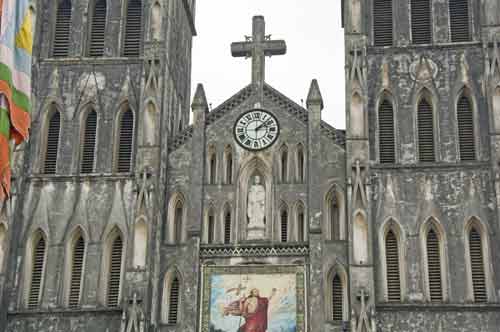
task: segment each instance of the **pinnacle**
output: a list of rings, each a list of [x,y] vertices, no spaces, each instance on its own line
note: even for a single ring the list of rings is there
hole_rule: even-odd
[[[318,81],[314,78],[311,83],[306,103],[308,108],[313,105],[318,104],[319,104],[321,109],[324,107],[323,100],[319,87]]]
[[[205,93],[204,88],[202,84],[198,84],[196,90],[193,100],[192,105],[193,110],[196,108],[203,108],[208,111],[208,104]]]

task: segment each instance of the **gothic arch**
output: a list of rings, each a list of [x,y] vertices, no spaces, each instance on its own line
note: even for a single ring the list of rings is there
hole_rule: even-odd
[[[214,203],[209,203],[205,211],[204,215],[203,238],[203,243],[210,244],[214,244],[218,241],[217,234],[217,230],[216,232],[217,226],[216,209]]]
[[[45,276],[45,269],[47,264],[48,238],[47,234],[40,228],[37,228],[30,236],[27,243],[25,255],[24,274],[24,306],[29,309],[34,309],[39,306],[43,295]]]
[[[473,275],[473,269],[470,240],[472,230],[476,231],[480,238],[481,250],[481,255],[483,271],[484,291],[486,294],[485,302],[491,302],[495,300],[495,296],[494,283],[492,279],[492,273],[489,232],[487,226],[477,217],[474,216],[469,218],[464,225],[463,234],[465,254],[465,262],[467,278],[466,300],[470,302],[482,302],[481,300],[477,299],[475,295]]]
[[[478,160],[479,134],[479,120],[477,112],[477,103],[472,89],[466,85],[464,85],[455,96],[453,108],[455,111],[455,133],[458,160]],[[469,109],[463,111],[471,111],[470,117],[466,116],[465,112],[460,112],[459,108],[466,105],[460,105],[466,100],[468,103]],[[462,148],[468,146],[469,146],[470,154],[469,158],[465,158],[462,155]],[[467,130],[470,125],[472,132],[467,136]],[[465,125],[466,133],[461,130],[461,125]],[[466,118],[463,118],[465,114]],[[467,123],[469,121],[472,123]],[[463,144],[467,146],[462,146]]]
[[[381,280],[383,281],[384,297],[384,301],[389,302],[394,300],[390,298],[389,289],[389,276],[387,260],[388,255],[387,248],[387,244],[389,232],[392,232],[397,244],[397,258],[399,277],[399,286],[400,294],[399,292],[400,301],[404,300],[406,293],[406,249],[405,245],[406,241],[406,236],[404,231],[399,222],[391,217],[386,219],[384,223],[381,226],[379,232],[379,245],[381,268]]]
[[[233,182],[234,170],[234,157],[233,150],[231,145],[226,145],[224,152],[223,164],[224,172],[224,184],[232,184]]]
[[[330,321],[334,321],[337,315],[341,314],[342,321],[349,321],[349,299],[348,284],[349,286],[348,276],[346,270],[340,263],[336,263],[329,271],[326,276],[325,291],[326,298],[325,305],[325,314],[326,320]],[[341,312],[334,316],[334,292],[340,288],[343,293],[338,298],[341,302],[342,307]],[[338,276],[338,282],[340,282],[340,287],[334,289],[334,278]]]
[[[308,224],[307,222],[305,206],[303,202],[299,200],[295,205],[294,212],[295,210],[294,216],[295,214],[295,237],[298,242],[306,242],[308,237]]]
[[[219,228],[220,239],[222,239],[222,243],[226,244],[231,243],[233,238],[234,222],[234,218],[233,209],[230,203],[226,202],[223,206],[221,212]]]
[[[289,150],[286,144],[284,143],[283,143],[279,150],[279,178],[282,184],[283,183],[288,183],[290,178],[289,155]]]
[[[167,222],[167,243],[172,244],[179,244],[178,241],[179,239],[181,243],[186,240],[187,207],[187,203],[183,194],[179,192],[174,192],[170,198],[168,209]]]
[[[290,210],[286,202],[282,201],[281,200],[279,210],[279,214],[277,220],[278,222],[276,228],[278,230],[277,234],[279,235],[277,239],[281,242],[285,243],[290,241],[292,232],[291,227],[290,216],[291,218]]]
[[[159,40],[161,39],[162,27],[162,13],[161,4],[157,1],[156,0],[151,8],[150,23],[150,39],[153,40]]]
[[[415,122],[414,128],[416,147],[418,161],[422,161],[423,157],[424,151],[428,151],[429,148],[432,148],[433,162],[439,161],[439,117],[437,99],[436,95],[427,87],[422,87],[416,95],[414,103],[415,110],[414,114]],[[426,119],[432,123],[432,137],[429,139],[432,140],[432,145],[421,138],[424,136],[419,134],[424,134],[428,135],[429,133],[425,132],[425,127],[418,124],[422,124]],[[424,112],[426,104],[432,109],[426,113]],[[433,118],[429,119],[423,116],[424,113]],[[419,110],[422,112],[419,118]],[[429,154],[428,158],[430,158],[430,150]]]
[[[115,301],[117,307],[120,303],[122,295],[123,279],[125,268],[125,260],[127,249],[125,233],[121,231],[118,225],[113,225],[110,229],[106,236],[104,237],[102,261],[101,266],[101,286],[100,299],[102,304],[106,306],[115,307]],[[112,278],[118,284],[117,293],[113,295],[113,299],[110,298],[110,289],[109,285]],[[119,275],[117,276],[112,275],[112,267],[117,267],[119,263]],[[117,257],[113,249],[119,249],[120,241],[121,239],[121,257]]]
[[[306,178],[306,155],[304,146],[302,143],[298,143],[296,147],[296,179],[298,183],[304,183]]]
[[[207,158],[206,162],[207,168],[206,166],[207,174],[207,183],[212,185],[217,184],[218,170],[218,161],[217,150],[216,145],[211,143],[208,147],[207,150]]]
[[[133,259],[133,268],[145,268],[147,261],[148,242],[149,234],[147,220],[145,216],[140,216],[136,221],[134,225],[134,236]]]
[[[78,144],[79,148],[75,150],[78,154],[77,158],[78,162],[77,170],[80,172],[91,173],[95,168],[97,160],[97,147],[98,143],[99,121],[100,115],[97,111],[94,103],[89,103],[82,108],[79,116],[80,132]]]
[[[364,103],[363,99],[358,91],[357,91],[352,94],[350,105],[350,126],[351,134],[355,137],[364,137],[366,132],[365,117],[364,107]]]
[[[356,211],[353,216],[353,233],[352,237],[353,245],[353,259],[356,264],[364,265],[369,263],[369,253],[368,251],[370,239],[369,238],[369,232],[366,213],[360,211]]]
[[[64,271],[64,280],[63,303],[65,307],[74,306],[76,301],[76,306],[80,305],[82,291],[84,287],[85,271],[87,249],[88,239],[89,239],[88,235],[80,225],[77,225],[69,234],[66,240],[65,260]],[[79,245],[80,238],[83,240],[83,252],[75,252],[76,246]],[[80,271],[74,271],[75,266]],[[79,280],[71,280],[74,278],[79,278]]]
[[[432,231],[434,238],[434,234],[438,242],[438,249],[440,274],[433,277],[435,278],[439,277],[439,280],[435,279],[434,283],[440,282],[441,288],[441,302],[447,301],[448,297],[448,281],[447,274],[448,276],[447,249],[446,233],[441,223],[435,217],[430,217],[421,225],[420,232],[422,266],[424,285],[424,293],[427,301],[432,302],[437,301],[432,299],[431,290],[431,284],[429,266],[429,253],[427,249],[428,243],[428,238]]]
[[[395,99],[389,90],[384,89],[380,94],[376,104],[377,106],[376,110],[377,122],[376,130],[377,154],[379,158],[379,162],[395,163],[398,160],[397,155],[398,137],[397,128],[397,107]]]
[[[158,132],[157,127],[159,124],[159,114],[157,105],[151,100],[147,100],[146,104],[143,121],[143,133],[142,131],[143,143],[146,145],[152,146],[156,145]]]
[[[127,100],[122,102],[116,115],[114,126],[114,135],[113,168],[115,172],[130,172],[134,156],[134,152],[136,124],[136,113]]]
[[[184,283],[183,281],[184,279],[179,271],[176,267],[171,267],[165,274],[163,283],[163,287],[161,309],[161,320],[163,324],[175,324],[182,321],[182,307],[183,303],[182,294],[183,294],[182,290]],[[170,307],[176,304],[176,322],[171,322],[171,315],[173,308]],[[177,280],[178,285],[177,294],[172,294],[172,287],[175,280]],[[175,295],[177,295],[177,303],[171,303]]]
[[[252,181],[253,184],[254,177],[258,175],[261,179],[261,183],[265,188],[266,197],[265,202],[265,213],[266,234],[267,238],[272,238],[274,235],[273,218],[274,212],[272,186],[273,185],[272,168],[265,161],[258,157],[251,157],[251,158],[243,162],[238,174],[237,204],[235,216],[238,221],[235,225],[235,232],[232,234],[237,234],[242,240],[247,238],[247,222],[248,224],[247,209],[248,191]]]
[[[323,211],[324,219],[324,229],[326,236],[326,240],[345,240],[346,236],[346,223],[345,200],[343,192],[338,189],[342,189],[338,185],[334,184],[332,186],[325,196],[324,203]],[[336,205],[337,211],[332,208]]]
[[[54,174],[57,170],[57,161],[61,147],[61,136],[64,119],[63,121],[64,115],[59,106],[55,102],[49,103],[49,105],[43,117],[43,122],[41,130],[41,137],[40,142],[42,142],[40,146],[40,172],[45,173],[49,171],[48,168],[55,170],[49,174]],[[52,152],[49,157],[49,150],[48,152],[49,144]],[[46,159],[50,158],[50,162]]]

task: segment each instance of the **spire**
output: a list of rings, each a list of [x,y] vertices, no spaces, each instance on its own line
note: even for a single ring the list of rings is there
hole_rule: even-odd
[[[322,110],[324,106],[323,101],[323,100],[319,87],[319,85],[316,79],[313,79],[311,83],[306,103],[308,108],[313,105],[320,105],[320,110]]]
[[[202,84],[198,84],[196,89],[191,108],[192,106],[193,112],[197,109],[202,108],[207,112],[208,112],[208,105],[204,89]]]

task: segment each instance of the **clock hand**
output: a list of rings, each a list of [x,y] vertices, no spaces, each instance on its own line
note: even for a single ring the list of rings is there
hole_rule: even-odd
[[[256,127],[255,131],[256,131],[260,130],[264,125],[265,127],[265,123],[263,122],[262,124]]]

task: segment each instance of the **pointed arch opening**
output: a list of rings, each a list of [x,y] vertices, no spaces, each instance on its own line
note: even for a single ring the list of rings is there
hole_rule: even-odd
[[[81,143],[80,158],[80,172],[86,174],[94,172],[95,164],[95,158],[97,135],[97,112],[92,108],[84,114],[82,125]]]
[[[403,297],[404,281],[404,259],[403,236],[400,226],[393,219],[389,219],[383,227],[382,229],[380,250],[382,255],[383,268],[385,284],[385,299],[387,302],[396,303],[401,302]]]
[[[289,219],[288,221],[289,215],[288,208],[286,204],[283,204],[280,209],[280,241],[284,243],[288,242],[289,238]]]
[[[363,265],[368,263],[368,240],[369,242],[368,233],[368,225],[366,221],[366,217],[363,213],[359,212],[354,216],[353,231],[353,255],[355,264]]]
[[[468,89],[464,89],[459,98],[456,105],[457,117],[459,151],[460,161],[472,161],[476,160],[476,152],[474,120],[473,104],[471,98],[470,92]]]
[[[297,182],[300,183],[304,183],[305,179],[305,154],[304,147],[300,142],[297,146],[296,154],[297,168]]]
[[[171,197],[168,210],[167,229],[167,242],[170,244],[181,244],[185,239],[186,216],[187,214],[186,202],[183,194],[179,193],[174,193]]]
[[[297,241],[300,242],[306,242],[307,240],[307,228],[305,216],[305,210],[304,206],[302,202],[299,202],[296,206],[296,217]]]
[[[117,135],[115,153],[116,154],[115,161],[115,170],[119,173],[127,173],[131,171],[133,150],[134,132],[134,114],[127,103],[122,106],[122,110],[118,113],[117,126]]]
[[[67,243],[66,256],[66,282],[65,286],[66,290],[66,305],[70,308],[78,308],[81,303],[81,297],[84,280],[84,276],[86,252],[86,244],[85,235],[79,226],[70,237]]]
[[[223,211],[223,240],[224,238],[223,243],[226,244],[230,244],[232,239],[232,220],[231,207],[228,205],[226,205]]]
[[[364,111],[363,100],[359,93],[355,92],[351,97],[350,112],[351,116],[350,117],[350,126],[352,135],[356,137],[364,137],[365,133],[365,116]]]
[[[172,270],[166,273],[164,280],[162,311],[161,317],[163,324],[174,325],[178,324],[181,320],[181,297],[182,291],[181,286],[182,284],[180,276],[176,269],[172,269]]]
[[[324,222],[324,226],[327,240],[345,240],[345,203],[344,196],[340,190],[338,186],[334,185],[325,196],[324,205],[323,211],[325,211],[324,215],[325,217]]]
[[[60,138],[61,124],[61,118],[60,113],[57,108],[55,104],[51,104],[46,120],[44,152],[43,157],[43,173],[51,175],[56,174],[57,168],[57,163],[59,151]]]
[[[71,31],[72,11],[72,4],[70,0],[60,0],[57,4],[56,16],[55,21],[53,40],[52,49],[52,53],[53,57],[67,57],[69,54],[69,43]]]
[[[227,145],[224,151],[224,176],[225,180],[224,183],[227,184],[232,184],[233,182],[233,156],[232,147]]]
[[[281,183],[287,183],[288,181],[288,147],[284,144],[280,149],[280,175]]]
[[[212,184],[210,185],[216,184],[217,180],[217,151],[215,146],[214,145],[210,145],[208,149],[208,154],[207,152],[208,157],[207,164],[207,170],[208,184]]]
[[[412,43],[420,45],[421,44],[430,44],[432,41],[432,21],[431,0],[411,0],[411,27]]]
[[[326,291],[326,316],[329,321],[337,322],[348,321],[348,281],[346,271],[339,265],[331,269],[327,276]]]
[[[95,0],[92,4],[93,8],[89,9],[89,13],[91,13],[90,21],[89,34],[89,38],[88,55],[91,57],[100,57],[104,55],[105,35],[106,25],[107,5],[106,0]]]
[[[44,283],[45,269],[47,254],[47,238],[42,230],[36,230],[33,234],[29,242],[26,260],[27,264],[26,293],[26,300],[27,308],[31,310],[38,308],[40,304],[42,296]]]
[[[154,40],[160,40],[161,38],[162,22],[162,12],[160,3],[157,0],[152,7],[151,12],[151,39]]]
[[[216,241],[216,226],[215,209],[212,205],[208,210],[206,214],[205,231],[205,243],[210,244],[214,244]]]
[[[419,162],[436,162],[435,143],[435,135],[434,114],[432,101],[430,93],[424,89],[417,103],[417,123],[418,145]]]
[[[472,218],[467,224],[465,230],[466,264],[468,275],[468,285],[469,283],[468,298],[475,303],[488,303],[492,294],[490,285],[491,281],[489,266],[489,242],[487,229],[484,226],[477,218]]]
[[[143,137],[144,144],[151,146],[156,145],[157,130],[157,126],[159,122],[159,114],[156,106],[151,100],[146,104],[146,108],[144,114],[144,125],[143,131],[144,139]]]
[[[143,268],[146,266],[148,245],[148,228],[147,223],[145,217],[140,217],[136,222],[134,226],[134,247],[133,266],[136,268]]]
[[[425,224],[422,230],[422,243],[424,255],[424,268],[426,280],[426,293],[428,301],[432,303],[441,303],[447,299],[447,288],[446,271],[444,233],[440,225],[435,219],[431,218]]]
[[[104,266],[103,270],[104,274],[103,280],[105,281],[104,290],[103,294],[105,298],[105,303],[107,307],[112,308],[118,307],[120,305],[121,297],[124,261],[124,237],[121,231],[115,226],[107,236],[105,244],[104,258],[103,260]]]
[[[128,57],[139,57],[141,48],[142,34],[142,0],[128,0],[126,7],[125,27],[124,31],[123,52],[123,56]]]
[[[380,163],[386,163],[390,164],[396,162],[395,145],[395,124],[394,109],[392,101],[389,94],[386,93],[385,92],[379,105],[378,114],[378,129],[379,157]]]

